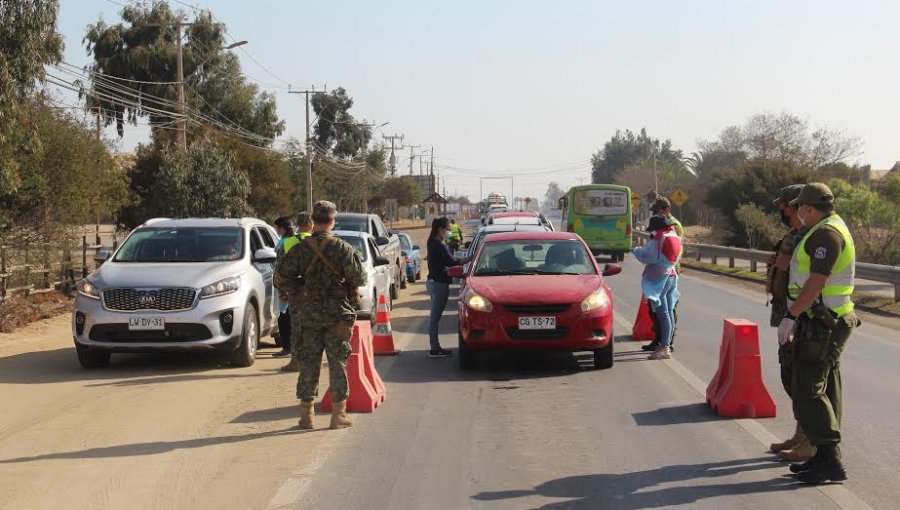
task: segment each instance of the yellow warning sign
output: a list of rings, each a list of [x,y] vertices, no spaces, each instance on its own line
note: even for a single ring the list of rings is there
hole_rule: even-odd
[[[689,196],[684,190],[680,188],[676,188],[670,195],[670,199],[673,204],[680,207],[688,200]]]

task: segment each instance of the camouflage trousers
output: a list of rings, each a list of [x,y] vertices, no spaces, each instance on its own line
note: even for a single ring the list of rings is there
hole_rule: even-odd
[[[324,350],[327,357],[329,369],[330,383],[333,401],[338,402],[346,400],[349,394],[349,386],[346,372],[347,360],[351,352],[350,340],[352,335],[353,321],[339,321],[335,323],[320,323],[306,320],[303,325],[301,338],[297,347],[297,358],[300,368],[297,384],[297,398],[306,401],[313,401],[318,395],[318,383],[320,374],[322,354]]]
[[[296,311],[292,308],[289,309],[290,315],[290,332],[291,330],[289,346],[286,346],[290,351],[294,360],[299,360],[299,347],[302,341],[302,323],[300,319],[300,315],[299,310]]]

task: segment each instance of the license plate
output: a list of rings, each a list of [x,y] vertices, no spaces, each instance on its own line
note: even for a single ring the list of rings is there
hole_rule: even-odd
[[[518,324],[519,329],[526,330],[556,329],[556,317],[551,316],[549,317],[519,317]]]
[[[128,329],[133,331],[146,330],[165,330],[165,319],[160,317],[148,318],[141,318],[135,317],[133,318],[129,318]]]

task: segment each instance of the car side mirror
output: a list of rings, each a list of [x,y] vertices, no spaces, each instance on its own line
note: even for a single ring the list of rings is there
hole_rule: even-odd
[[[465,278],[465,270],[463,266],[453,266],[448,268],[448,275],[452,278]]]
[[[412,249],[415,251],[420,251],[421,249],[420,245],[413,245]]]
[[[375,239],[376,245],[380,246],[384,246],[389,244],[390,243],[390,239],[389,238],[384,236],[380,236]]]
[[[97,267],[109,260],[112,254],[111,250],[100,250],[95,253],[93,259],[95,263]]]
[[[621,273],[622,269],[620,265],[612,263],[607,263],[603,269],[603,276],[612,276]]]
[[[272,263],[276,262],[277,256],[274,248],[262,248],[253,253],[253,262],[260,263]]]
[[[375,257],[374,260],[374,266],[377,267],[388,265],[390,264],[390,262],[387,258],[383,257]]]

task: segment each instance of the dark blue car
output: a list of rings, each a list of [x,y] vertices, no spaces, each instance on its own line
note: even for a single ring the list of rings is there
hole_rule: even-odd
[[[406,260],[407,281],[414,282],[421,279],[421,272],[422,260],[421,249],[419,245],[414,245],[410,236],[406,233],[401,232],[398,234],[400,239],[402,252]]]

